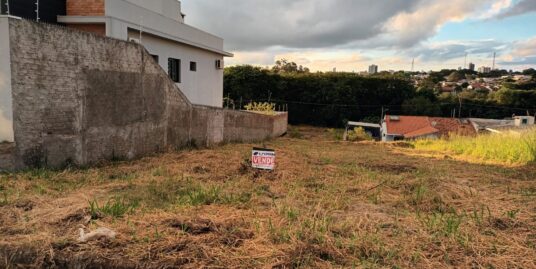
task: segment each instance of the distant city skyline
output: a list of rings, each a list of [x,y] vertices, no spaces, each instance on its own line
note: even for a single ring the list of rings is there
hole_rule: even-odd
[[[452,0],[447,2],[443,0],[372,1],[364,0],[273,0],[269,1],[251,0],[182,0],[184,12],[188,23],[219,35],[226,40],[226,49],[235,53],[235,57],[227,60],[226,65],[247,64],[263,66],[273,65],[275,60],[284,58],[309,68],[313,71],[331,71],[335,67],[338,71],[359,72],[366,71],[371,64],[378,64],[381,70],[411,70],[413,58],[415,71],[439,70],[444,68],[457,69],[471,62],[477,67],[493,67],[493,53],[497,53],[496,68],[520,70],[536,66],[536,0]],[[205,20],[205,14],[218,14],[218,20]]]

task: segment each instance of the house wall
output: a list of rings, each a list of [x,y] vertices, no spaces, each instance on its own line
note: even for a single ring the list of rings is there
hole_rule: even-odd
[[[212,52],[198,49],[193,47],[154,36],[146,34],[142,36],[142,43],[152,55],[158,55],[160,65],[167,73],[168,58],[175,58],[181,60],[181,82],[177,84],[181,90],[192,103],[210,106],[219,107],[223,107],[223,70],[215,68],[215,61],[219,60],[223,61],[223,56]],[[129,33],[129,38],[140,39],[139,31],[130,30]],[[197,62],[197,71],[190,71],[190,62]]]
[[[12,166],[17,169],[32,167],[60,167],[68,164],[89,165],[108,159],[121,158],[132,159],[152,153],[191,145],[208,146],[226,142],[251,141],[277,136],[286,130],[286,116],[274,117],[205,106],[193,105],[144,48],[137,44],[78,31],[67,28],[16,19],[9,19],[9,34],[11,65],[15,143],[12,147]],[[6,162],[0,161],[1,168]]]
[[[183,21],[181,14],[181,2],[177,0],[153,0],[149,1],[145,0],[125,0],[131,3],[152,11],[168,18],[181,22]]]
[[[105,0],[66,0],[66,12],[68,16],[104,16],[105,12],[104,8],[105,6],[104,4]]]
[[[105,15],[113,20],[109,22],[108,36],[124,40],[127,40],[129,28],[138,30],[141,24],[145,32],[165,38],[187,44],[193,45],[197,47],[223,53],[223,39],[195,28],[183,23],[179,23],[177,20],[166,17],[125,0],[109,0],[105,2]]]
[[[103,36],[107,35],[106,34],[106,25],[104,24],[67,24],[68,27],[82,31],[90,32],[96,34]]]
[[[7,16],[0,16],[0,142],[6,141],[10,142],[14,142],[13,126],[12,103],[11,78],[11,63],[9,33],[9,20]]]

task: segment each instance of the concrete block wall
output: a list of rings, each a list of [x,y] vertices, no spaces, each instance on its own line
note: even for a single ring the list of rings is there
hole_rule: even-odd
[[[13,154],[12,167],[19,169],[31,167],[60,167],[67,164],[90,165],[103,160],[118,158],[132,159],[171,148],[178,148],[193,144],[200,146],[208,146],[225,142],[256,141],[280,135],[286,131],[286,114],[273,117],[252,113],[227,110],[219,108],[192,105],[176,85],[141,45],[62,27],[9,18],[9,36],[11,47],[11,67],[15,144],[12,148]]]

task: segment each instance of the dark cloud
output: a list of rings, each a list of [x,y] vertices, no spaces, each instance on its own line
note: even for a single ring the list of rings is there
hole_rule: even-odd
[[[183,0],[183,10],[187,15],[187,23],[216,34],[225,38],[227,50],[254,50],[277,46],[291,48],[318,48],[340,46],[356,41],[369,39],[381,34],[383,25],[391,18],[401,12],[414,9],[419,3],[429,1],[425,0],[386,1],[369,0],[256,0]]]
[[[502,13],[497,16],[497,18],[501,19],[524,14],[534,12],[536,12],[536,0],[522,0],[519,2],[511,8]]]

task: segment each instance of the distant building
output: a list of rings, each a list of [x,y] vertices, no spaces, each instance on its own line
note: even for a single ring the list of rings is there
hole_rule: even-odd
[[[486,67],[482,66],[484,67],[480,67],[478,70],[479,73],[490,73],[492,69],[490,67]]]
[[[515,116],[510,119],[504,119],[500,120],[494,119],[485,119],[473,118],[469,119],[471,123],[475,129],[478,133],[501,133],[505,132],[514,131],[512,132],[523,130],[529,128],[534,128],[535,124],[535,117],[531,116]]]
[[[476,67],[474,63],[469,63],[468,69],[472,71],[476,71],[475,70]]]
[[[476,131],[468,120],[464,119],[445,118],[421,116],[404,116],[386,115],[382,123],[381,129],[382,137],[382,141],[386,142],[391,141],[421,139],[426,138],[431,139],[435,139],[455,134],[469,136],[476,135]]]
[[[368,69],[368,73],[370,74],[374,74],[378,73],[378,66],[376,65],[370,65]]]

